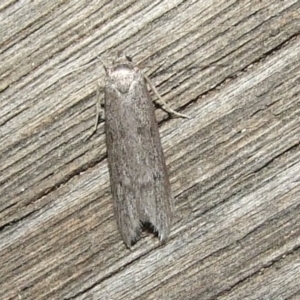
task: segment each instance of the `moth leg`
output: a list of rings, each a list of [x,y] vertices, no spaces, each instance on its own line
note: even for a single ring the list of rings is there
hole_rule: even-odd
[[[147,75],[143,73],[143,75],[145,79],[151,88],[154,93],[158,98],[164,106],[166,108],[164,108],[167,112],[177,116],[179,117],[186,118],[190,119],[190,117],[186,115],[179,113],[169,107],[159,94],[157,90]]]
[[[96,116],[94,126],[90,133],[88,135],[86,139],[86,140],[90,138],[96,133],[98,125],[100,118],[104,120],[105,118],[105,111],[106,110],[102,109],[103,104],[103,100],[101,100],[100,95],[100,91],[101,89],[99,83],[97,83],[96,101]]]
[[[149,77],[143,72],[142,73],[146,81],[149,85],[154,93],[156,95],[163,105],[165,110],[169,113],[175,115],[179,117],[186,118],[190,119],[190,117],[186,115],[179,113],[169,107],[166,103],[162,98],[155,87],[152,83]],[[128,61],[132,63],[132,59],[129,55],[128,57],[124,51],[123,54]]]
[[[94,133],[97,129],[97,128],[99,121],[100,118],[104,120],[105,120],[105,111],[106,110],[102,109],[103,104],[104,104],[100,97],[100,88],[101,90],[99,83],[97,85],[97,91],[96,108],[96,116],[94,128]]]

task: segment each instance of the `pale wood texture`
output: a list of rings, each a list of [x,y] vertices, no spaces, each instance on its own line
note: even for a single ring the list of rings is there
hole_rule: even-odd
[[[161,299],[300,299],[300,99],[300,1],[261,0],[145,1],[88,1],[0,0],[0,228],[0,299]],[[158,105],[156,110],[177,210],[169,241],[163,246],[150,234],[141,239],[131,251],[127,250],[116,228],[109,185],[103,122],[99,123],[97,135],[84,142],[94,124],[96,87],[104,84],[104,71],[97,55],[108,64],[117,52],[124,49],[145,71],[169,106],[192,117],[190,120],[170,117]]]

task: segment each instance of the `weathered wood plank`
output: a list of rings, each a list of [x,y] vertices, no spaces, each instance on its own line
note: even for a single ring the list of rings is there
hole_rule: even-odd
[[[0,194],[0,299],[298,299],[300,274],[300,171],[300,58],[300,1],[278,1],[129,1],[6,1],[0,3]],[[156,110],[176,202],[177,214],[168,244],[161,246],[151,234],[140,240],[131,252],[126,249],[117,231],[113,215],[107,167],[105,139],[102,121],[96,136],[87,142],[83,141],[94,123],[96,82],[104,84],[104,71],[96,55],[108,62],[115,52],[125,48],[135,61],[140,62],[170,106],[191,116],[191,120],[171,119],[160,109]]]

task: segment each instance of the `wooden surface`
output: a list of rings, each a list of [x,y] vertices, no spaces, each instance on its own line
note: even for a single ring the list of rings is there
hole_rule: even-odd
[[[85,1],[1,0],[0,5],[0,231],[0,299],[160,299],[231,299],[300,299],[300,49],[300,0],[190,1],[175,0],[167,1]],[[169,106],[191,116],[190,120],[169,117],[158,105],[156,111],[177,209],[169,241],[162,246],[152,234],[145,235],[130,251],[126,249],[116,228],[109,183],[103,122],[99,123],[97,135],[84,142],[94,123],[97,82],[104,85],[104,70],[97,56],[109,64],[117,51],[125,49],[151,79]]]

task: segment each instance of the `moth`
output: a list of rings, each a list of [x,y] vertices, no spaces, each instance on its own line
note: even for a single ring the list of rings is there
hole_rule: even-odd
[[[144,227],[150,227],[158,236],[162,243],[169,236],[174,210],[174,199],[171,192],[171,188],[160,138],[158,125],[156,120],[154,106],[147,87],[147,81],[157,95],[158,94],[155,88],[139,68],[135,66],[123,52],[109,69],[104,66],[106,74],[105,93],[105,125],[109,172],[115,217],[119,231],[127,247],[130,248],[139,238]],[[184,117],[186,116],[169,109],[171,113]],[[96,123],[97,128],[98,118]]]

